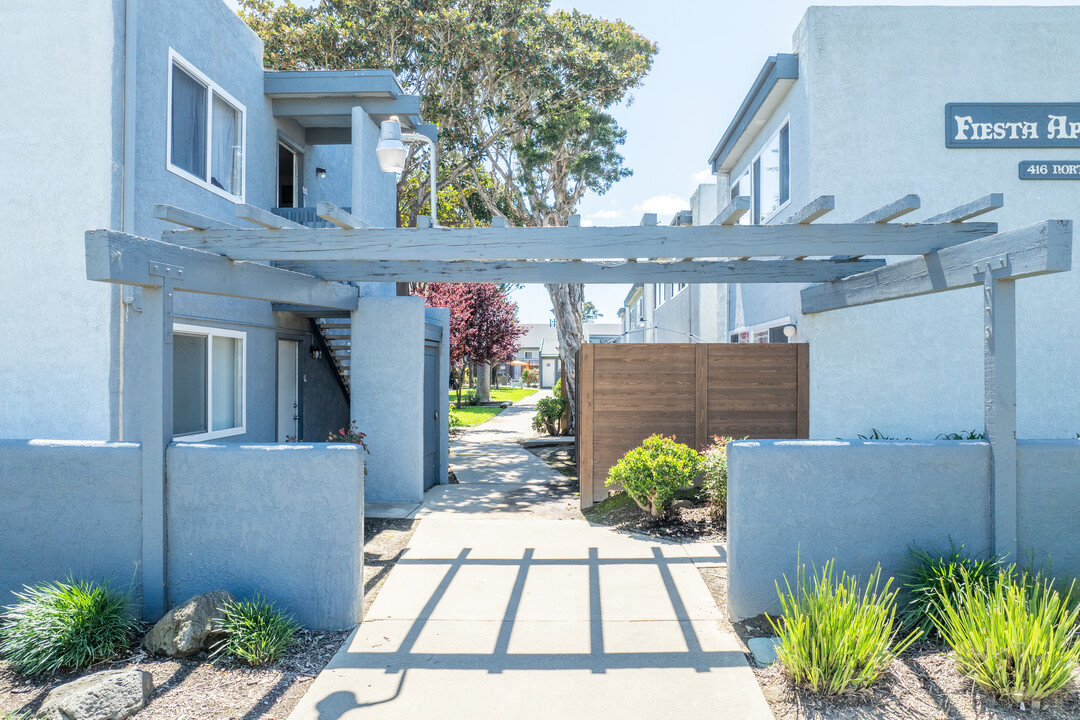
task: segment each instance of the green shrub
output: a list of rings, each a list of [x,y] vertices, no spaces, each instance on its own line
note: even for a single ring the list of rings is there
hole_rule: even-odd
[[[985,440],[986,436],[985,433],[979,432],[973,429],[973,430],[961,432],[945,433],[940,434],[934,439],[943,440],[961,441],[968,440]]]
[[[1000,697],[1019,703],[1023,701],[1040,701],[1068,687],[1080,662],[1080,646],[1077,642],[1079,605],[1072,603],[1075,582],[1064,596],[1054,589],[1051,581],[1024,574],[1017,579],[1010,568],[1000,573],[997,582],[987,589],[975,581],[960,582],[957,593],[945,596],[937,628],[953,651],[958,669],[978,685]]]
[[[62,668],[83,668],[112,657],[129,646],[135,622],[129,611],[128,596],[105,585],[69,580],[65,582],[42,584],[14,593],[19,602],[6,608],[0,628],[0,655],[18,672],[31,675],[50,674]]]
[[[702,458],[696,451],[684,444],[677,443],[674,438],[657,434],[645,439],[641,445],[629,451],[610,469],[606,482],[608,486],[621,484],[627,493],[641,508],[655,516],[663,514],[678,489],[690,486],[702,469]]]
[[[834,561],[830,560],[819,575],[815,574],[811,583],[807,581],[804,567],[800,567],[794,592],[785,576],[786,594],[777,587],[783,610],[782,623],[769,620],[780,639],[777,655],[794,682],[821,694],[836,695],[869,687],[895,657],[917,639],[918,631],[913,632],[894,646],[895,591],[890,591],[891,577],[879,592],[880,566],[872,573],[865,587],[860,589],[855,577],[843,573],[838,582],[834,578]]]
[[[728,469],[727,462],[727,446],[734,438],[714,436],[710,445],[706,447],[702,454],[703,459],[704,479],[702,484],[714,518],[726,518]]]
[[[461,429],[464,425],[453,403],[451,403],[449,407],[449,430]]]
[[[568,407],[567,401],[560,397],[555,396],[541,398],[536,404],[537,412],[532,421],[532,426],[535,431],[552,435],[558,435],[560,419]]]
[[[934,548],[924,549],[914,545],[909,545],[909,568],[901,575],[903,595],[907,599],[898,612],[898,619],[905,630],[920,630],[923,637],[937,641],[942,640],[935,623],[941,620],[942,609],[946,601],[957,597],[963,583],[972,582],[987,591],[997,579],[998,561],[975,558],[965,554],[963,545],[957,547],[953,544],[947,552]]]
[[[214,650],[214,655],[223,654],[237,658],[252,666],[260,666],[278,660],[284,652],[297,643],[296,635],[301,628],[290,616],[276,608],[274,604],[256,596],[253,600],[226,602],[223,608],[223,617],[215,622],[215,628],[225,636]]]

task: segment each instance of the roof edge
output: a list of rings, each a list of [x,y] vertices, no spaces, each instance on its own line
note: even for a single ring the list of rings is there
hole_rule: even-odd
[[[710,165],[715,173],[739,140],[778,83],[784,80],[793,81],[798,79],[798,60],[796,54],[786,53],[778,53],[767,60],[755,80],[735,115],[709,159]]]

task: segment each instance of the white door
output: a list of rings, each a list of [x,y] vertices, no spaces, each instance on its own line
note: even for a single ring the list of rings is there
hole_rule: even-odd
[[[298,341],[279,340],[277,355],[277,443],[286,442],[288,438],[297,439],[299,414],[298,407]]]

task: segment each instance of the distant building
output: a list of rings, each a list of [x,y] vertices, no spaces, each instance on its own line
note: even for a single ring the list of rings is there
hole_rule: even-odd
[[[520,379],[522,370],[526,368],[540,372],[540,388],[551,388],[561,375],[561,362],[559,358],[559,347],[556,327],[552,321],[546,324],[524,324],[528,331],[522,339],[516,361],[525,364],[513,365],[512,378]],[[623,332],[622,325],[618,323],[584,323],[585,342],[600,343],[617,342]]]

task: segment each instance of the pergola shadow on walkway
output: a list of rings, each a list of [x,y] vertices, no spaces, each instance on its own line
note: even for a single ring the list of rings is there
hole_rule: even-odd
[[[511,717],[594,717],[599,706],[621,715],[656,716],[664,712],[709,712],[717,718],[769,718],[766,704],[735,635],[723,628],[720,613],[685,546],[620,534],[579,521],[473,517],[433,517],[424,521],[363,622],[327,667],[291,716],[293,720],[336,720],[343,717],[406,718],[442,711],[450,718],[492,709]]]

